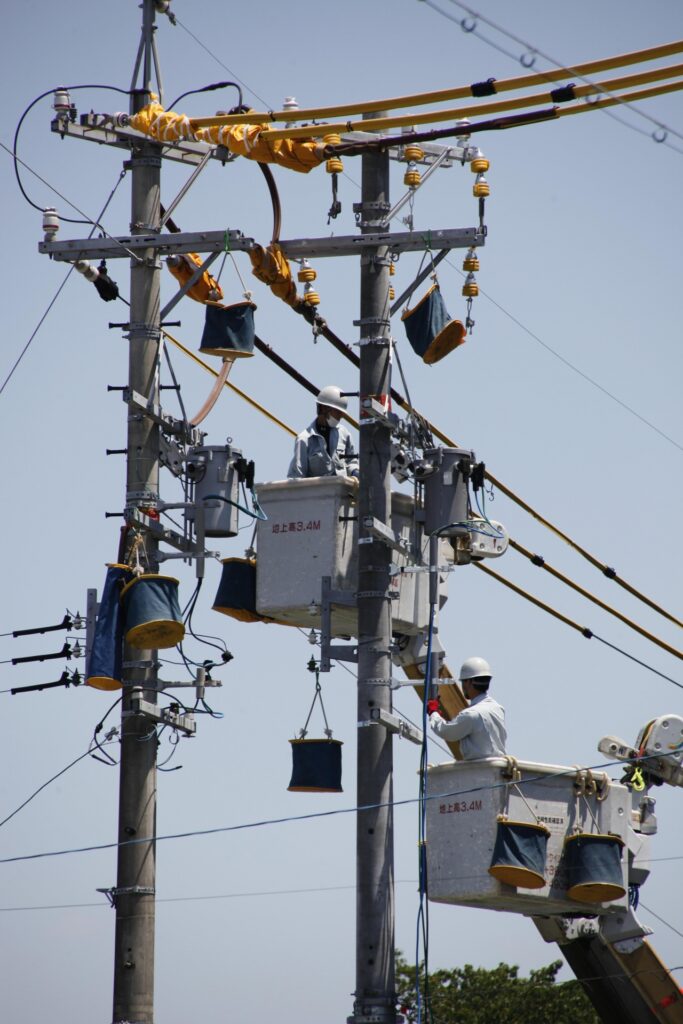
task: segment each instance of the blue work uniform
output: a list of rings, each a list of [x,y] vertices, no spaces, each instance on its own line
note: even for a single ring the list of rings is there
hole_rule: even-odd
[[[430,724],[434,732],[445,741],[459,741],[464,760],[502,756],[506,755],[505,746],[507,737],[504,708],[485,692],[474,698],[468,707],[459,712],[455,718],[447,723],[437,711],[430,716]]]
[[[288,478],[297,478],[331,476],[358,476],[358,460],[350,433],[343,424],[333,427],[326,428],[327,438],[321,431],[315,419],[308,428],[300,433],[296,438],[293,457],[287,474]]]

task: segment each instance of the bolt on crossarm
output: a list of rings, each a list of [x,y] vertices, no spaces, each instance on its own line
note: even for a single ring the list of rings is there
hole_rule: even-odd
[[[356,991],[351,1024],[395,1021],[393,811],[393,753],[391,732],[376,724],[358,729],[357,780],[357,804],[373,808],[357,812]],[[389,426],[379,418],[363,419],[363,401],[371,398],[384,405],[390,393],[389,250],[377,247],[364,251],[361,260],[360,336],[360,387],[361,421],[359,445],[359,523],[369,516],[387,525],[391,524],[391,432]],[[358,603],[358,723],[367,723],[374,708],[391,712],[391,644],[390,548],[375,540],[359,544]],[[362,157],[362,198],[359,208],[361,229],[364,234],[376,230],[389,208],[389,156],[378,150]]]
[[[133,1021],[137,1024],[153,1024],[154,988],[156,777],[156,736],[150,735],[153,725],[144,716],[131,714],[131,702],[134,696],[156,703],[156,652],[125,648],[124,655],[118,841],[125,844],[118,849],[117,884],[114,897],[116,916],[113,1022]],[[129,366],[129,391],[147,397],[158,405],[160,326],[160,267],[155,251],[150,248],[132,262],[130,284]],[[130,408],[128,422],[126,508],[155,507],[159,497],[159,426],[148,417]],[[160,146],[148,141],[132,143],[130,165],[132,179],[131,235],[157,230],[160,216]],[[138,57],[143,86],[132,93],[131,112],[136,112],[148,102],[155,55],[153,45],[155,0],[143,0],[142,42]],[[144,539],[148,568],[157,571],[156,543],[150,535]]]

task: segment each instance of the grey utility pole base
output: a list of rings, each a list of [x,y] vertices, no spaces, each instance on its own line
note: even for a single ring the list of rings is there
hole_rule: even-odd
[[[396,1020],[394,945],[393,782],[393,734],[380,724],[358,728],[357,806],[373,808],[357,812],[356,990],[351,1024],[393,1024]],[[366,248],[361,255],[360,350],[360,389],[361,419],[359,449],[359,520],[362,525],[367,516],[391,526],[391,429],[379,419],[363,420],[363,400],[371,397],[383,404],[390,394],[389,248]],[[390,548],[377,538],[359,545],[358,606],[358,722],[363,724],[378,714],[392,711],[391,660]],[[389,158],[387,153],[372,152],[362,157],[362,200],[359,208],[362,233],[373,233],[389,209]]]
[[[151,721],[133,711],[132,701],[141,697],[152,704],[157,702],[155,652],[135,650],[126,646],[124,653],[118,841],[123,845],[118,848],[117,884],[113,894],[116,917],[113,1011],[113,1024],[153,1024],[154,1011],[156,767],[157,733]],[[158,258],[153,248],[143,250],[131,266],[128,390],[159,402],[158,384],[160,340],[160,272]],[[156,507],[159,496],[159,425],[144,413],[128,411],[126,508]],[[132,144],[130,166],[132,178],[131,234],[142,234],[159,225],[161,147],[145,140]],[[133,93],[130,109],[135,112],[148,102],[153,58],[154,0],[144,0],[140,52],[143,88]],[[148,568],[153,572],[157,569],[157,544],[150,535],[145,541]]]

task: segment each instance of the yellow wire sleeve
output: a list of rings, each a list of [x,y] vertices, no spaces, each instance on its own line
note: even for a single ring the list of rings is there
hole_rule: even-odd
[[[241,114],[227,115],[222,118],[210,117],[190,119],[195,127],[204,127],[219,124],[238,124],[260,122],[291,122],[316,118],[325,118],[364,113],[370,113],[468,98],[472,97],[471,84],[447,89],[342,105],[283,111],[252,112]],[[683,39],[642,50],[557,69],[496,81],[495,86],[496,92],[512,91],[538,84],[540,78],[554,82],[567,77],[588,75],[674,55],[683,52]]]
[[[250,405],[292,436],[297,437],[297,431],[279,419],[229,380],[225,380],[224,386],[232,391]],[[162,328],[162,334],[176,347],[197,364],[215,377],[218,377],[218,372],[183,344],[166,330]]]
[[[542,564],[533,561],[535,555],[519,543],[510,537],[510,546],[540,568],[544,569],[553,576],[599,607],[615,617],[647,639],[654,643],[664,650],[683,661],[683,653],[640,626],[635,622],[588,591],[543,560]]]
[[[584,113],[593,109],[599,109],[622,103],[631,103],[683,89],[683,82],[674,82],[667,85],[626,93],[616,97],[604,97],[572,107],[562,107],[555,109],[558,117],[574,114]]]
[[[526,108],[553,101],[550,91],[491,102],[425,112],[420,114],[412,113],[393,117],[383,117],[343,122],[332,122],[280,129],[264,128],[264,136],[270,141],[308,139],[334,133],[338,134],[350,131],[374,132],[406,127],[456,120],[473,116],[485,116]],[[683,64],[672,67],[608,80],[591,85],[577,86],[574,90],[576,98],[607,92],[637,84],[641,84],[683,74]],[[635,99],[643,99],[682,87],[679,83],[635,94]],[[626,102],[633,93],[624,96],[608,97],[611,103]],[[590,106],[607,105],[603,103],[593,102]]]

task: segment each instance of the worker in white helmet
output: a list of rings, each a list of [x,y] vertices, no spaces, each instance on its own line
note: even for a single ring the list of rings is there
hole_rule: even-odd
[[[348,401],[337,386],[328,385],[317,394],[317,416],[309,427],[298,435],[295,442],[294,455],[287,474],[289,478],[321,477],[337,475],[341,476],[358,477],[358,460],[349,430],[341,422],[341,413],[347,410]]]
[[[465,698],[470,702],[468,707],[459,712],[453,720],[447,722],[442,716],[438,699],[428,701],[427,709],[432,730],[441,738],[447,741],[459,741],[463,758],[467,760],[491,757],[505,756],[506,733],[504,708],[487,694],[493,671],[483,658],[473,657],[467,659],[462,665],[459,677]]]

